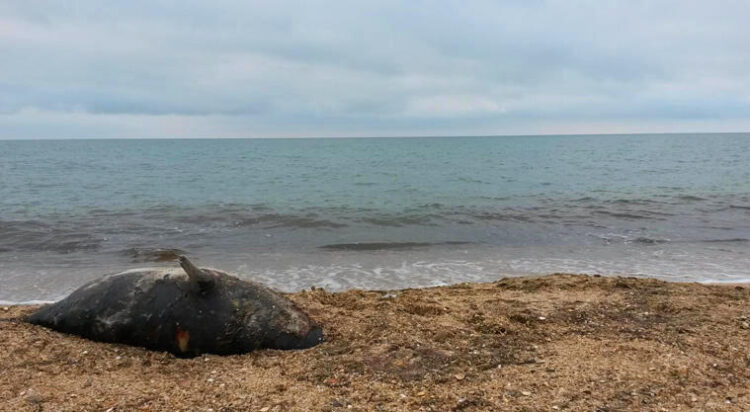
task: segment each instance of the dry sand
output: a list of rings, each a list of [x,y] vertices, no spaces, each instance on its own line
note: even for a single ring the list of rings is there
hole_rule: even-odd
[[[329,293],[320,289],[288,295],[324,325],[328,341],[312,349],[300,351],[265,350],[246,355],[225,357],[209,355],[187,360],[128,346],[96,343],[24,323],[18,319],[34,311],[34,307],[0,308],[0,410],[97,411],[349,411],[633,410],[750,410],[750,288],[738,285],[727,286],[669,283],[642,279],[554,275],[544,277],[506,279],[491,283],[386,292],[356,291]]]

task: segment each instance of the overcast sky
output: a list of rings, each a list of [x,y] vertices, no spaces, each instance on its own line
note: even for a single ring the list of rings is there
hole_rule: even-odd
[[[5,0],[0,3],[0,138],[379,136],[601,133],[712,131],[750,131],[750,1],[530,0],[492,1],[306,1],[302,2],[194,1]]]

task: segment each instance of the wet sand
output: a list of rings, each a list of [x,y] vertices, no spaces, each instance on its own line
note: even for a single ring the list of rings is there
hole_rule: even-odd
[[[512,278],[490,283],[382,292],[357,290],[334,294],[318,289],[288,295],[324,326],[327,342],[304,351],[264,350],[245,355],[225,357],[207,355],[191,359],[120,345],[97,343],[30,325],[19,320],[36,308],[30,306],[0,307],[0,410],[57,411],[340,411],[639,410],[750,410],[750,286],[669,283],[645,279],[553,275],[536,278]]]

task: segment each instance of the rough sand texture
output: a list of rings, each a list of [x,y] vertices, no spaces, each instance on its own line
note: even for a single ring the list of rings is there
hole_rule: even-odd
[[[91,342],[17,321],[34,307],[12,307],[0,310],[0,410],[62,411],[157,411],[375,411],[604,410],[750,410],[750,291],[749,287],[667,283],[654,280],[558,275],[546,277],[505,279],[492,283],[385,292],[353,291],[332,294],[319,289],[288,295],[324,325],[328,341],[312,349],[289,352],[266,350],[246,355],[225,357],[209,355],[186,360],[133,347]]]

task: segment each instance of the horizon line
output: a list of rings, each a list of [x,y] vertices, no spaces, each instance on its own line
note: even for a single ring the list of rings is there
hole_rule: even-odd
[[[732,132],[648,132],[626,133],[564,133],[560,134],[554,133],[526,134],[483,134],[473,135],[469,134],[461,135],[403,135],[381,136],[374,135],[370,136],[284,136],[274,137],[253,136],[245,137],[69,137],[57,138],[51,137],[29,138],[8,138],[0,137],[0,141],[56,141],[101,140],[291,140],[314,139],[401,139],[424,138],[486,138],[509,137],[563,137],[586,136],[638,136],[661,135],[717,135],[750,134],[750,131],[734,131]]]

